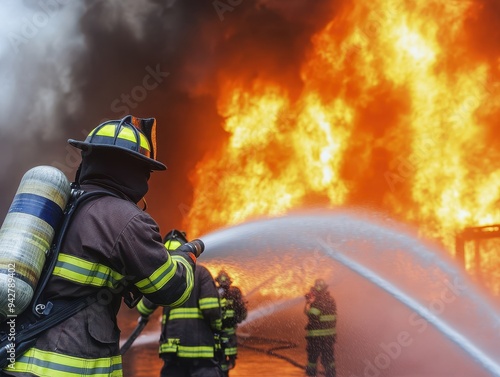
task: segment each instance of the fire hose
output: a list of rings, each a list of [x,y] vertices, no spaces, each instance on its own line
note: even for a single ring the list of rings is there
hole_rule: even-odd
[[[138,323],[129,337],[121,347],[120,350],[120,354],[123,355],[126,353],[133,343],[141,333],[149,321],[149,317],[142,316],[138,319]],[[195,239],[190,242],[188,242],[180,246],[179,248],[171,252],[178,252],[180,251],[193,253],[197,258],[204,252],[205,246],[202,240],[198,239]]]
[[[120,354],[123,355],[126,353],[133,343],[141,333],[148,322],[147,318],[143,316],[141,316],[138,321],[138,323],[133,331],[129,337],[121,347],[120,350]]]
[[[278,339],[267,338],[263,337],[250,336],[245,338],[245,342],[238,341],[238,346],[244,348],[278,358],[285,361],[294,366],[302,370],[306,369],[305,365],[301,364],[290,357],[277,353],[278,350],[297,348],[298,346],[297,344],[292,342]],[[247,340],[254,340],[261,343],[268,343],[271,345],[276,345],[272,347],[264,349],[261,347],[254,346],[247,344]],[[324,375],[324,373],[318,370],[318,375]]]

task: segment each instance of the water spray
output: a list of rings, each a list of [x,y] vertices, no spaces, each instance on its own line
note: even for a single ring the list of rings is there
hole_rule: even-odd
[[[459,346],[484,368],[495,376],[500,377],[500,365],[493,360],[476,346],[467,339],[455,329],[437,317],[432,315],[425,307],[388,281],[383,278],[374,272],[333,249],[322,239],[318,239],[318,243],[328,255],[340,263],[381,288],[425,319],[434,326],[449,339]]]

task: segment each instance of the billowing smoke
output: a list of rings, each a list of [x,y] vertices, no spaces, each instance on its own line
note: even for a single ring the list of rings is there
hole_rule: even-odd
[[[311,37],[329,22],[338,19],[342,26],[343,7],[349,3],[339,0],[306,1],[254,0],[217,0],[205,2],[186,0],[89,1],[76,3],[66,0],[5,0],[0,5],[4,21],[1,25],[0,56],[1,109],[3,116],[0,125],[3,140],[0,185],[2,195],[0,210],[6,212],[22,174],[34,165],[47,164],[59,167],[72,179],[78,164],[78,153],[65,144],[68,137],[80,139],[104,119],[117,119],[129,113],[145,117],[154,116],[158,119],[159,157],[170,169],[154,175],[149,196],[149,211],[164,228],[179,226],[190,208],[193,188],[189,176],[197,162],[220,145],[226,135],[221,126],[223,120],[217,110],[217,99],[220,94],[220,76],[237,78],[243,83],[262,78],[287,87],[292,95],[300,93],[304,83],[301,77],[301,65],[312,48]],[[498,2],[491,0],[476,0],[477,5],[465,25],[471,56],[457,56],[457,59],[487,60],[498,70],[490,75],[499,77],[500,67],[498,47]],[[384,127],[391,124],[390,118],[392,102],[388,100],[385,108],[365,112],[372,119],[382,119],[373,137],[384,135]],[[346,180],[371,179],[356,164],[345,164],[344,175]],[[384,145],[373,151],[372,166],[388,166],[387,150]],[[370,183],[375,201],[380,202],[388,186],[383,179],[378,186]],[[358,142],[350,145],[350,153],[360,154],[366,141],[360,132]],[[352,191],[351,199],[366,198],[365,192]],[[494,81],[488,89],[494,91],[498,89]],[[497,135],[486,130],[494,141]]]
[[[0,110],[2,114],[0,128],[3,142],[0,163],[2,174],[0,181],[2,213],[6,210],[20,177],[28,168],[41,163],[47,164],[58,157],[57,149],[66,127],[65,120],[80,109],[79,93],[74,89],[71,74],[74,56],[83,50],[83,39],[78,30],[78,24],[74,22],[82,11],[81,7],[66,1],[45,0],[40,2],[30,1],[4,1],[0,5],[3,18],[0,28],[0,62],[1,66],[0,81],[2,89],[0,93]]]
[[[0,4],[5,21],[0,27],[3,38],[0,45],[2,90],[0,105],[3,115],[0,126],[3,138],[0,185],[2,196],[0,207],[2,213],[6,213],[22,174],[31,167],[42,164],[54,165],[64,171],[72,180],[78,164],[79,154],[65,143],[68,138],[81,139],[103,119],[118,119],[127,114],[158,118],[159,157],[170,168],[167,172],[153,175],[148,209],[163,227],[178,226],[190,205],[192,189],[188,174],[205,153],[215,147],[224,137],[216,107],[217,75],[221,72],[240,71],[249,79],[258,74],[273,76],[284,81],[294,81],[300,86],[298,71],[301,57],[309,45],[310,35],[328,19],[332,1],[311,2],[300,0],[285,3],[273,0],[249,1],[224,0],[211,2],[142,0],[138,1],[91,1],[75,3],[65,0],[28,0],[21,2],[11,0]]]

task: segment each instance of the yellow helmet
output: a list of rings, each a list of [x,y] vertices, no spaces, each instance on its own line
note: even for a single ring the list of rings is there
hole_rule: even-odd
[[[164,238],[163,241],[167,250],[174,250],[181,246],[183,244],[188,242],[185,232],[176,229],[172,229]]]
[[[84,141],[80,141],[69,139],[68,143],[84,151],[91,151],[93,148],[98,149],[115,149],[120,150],[147,163],[152,170],[165,170],[166,166],[162,163],[156,160],[156,118],[138,118],[131,115],[128,115],[120,120],[112,120],[102,123],[91,131]]]
[[[316,279],[313,287],[316,292],[320,292],[325,291],[328,286],[327,285],[323,279]]]
[[[220,286],[230,286],[232,282],[232,281],[227,272],[223,270],[221,270],[216,277],[215,280],[219,285]]]

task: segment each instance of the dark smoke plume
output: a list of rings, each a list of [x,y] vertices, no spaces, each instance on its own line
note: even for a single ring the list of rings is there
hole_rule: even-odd
[[[201,2],[192,0],[176,1],[141,0],[137,1],[88,1],[77,5],[65,0],[11,1],[1,6],[3,15],[13,21],[1,27],[4,37],[1,53],[2,61],[2,87],[7,89],[2,98],[3,114],[1,128],[4,143],[0,165],[4,173],[0,179],[2,196],[0,206],[2,213],[6,213],[21,177],[28,168],[42,164],[55,165],[73,179],[79,159],[78,153],[66,144],[67,138],[81,139],[104,119],[117,119],[127,114],[157,117],[159,157],[169,167],[168,172],[153,175],[149,197],[149,211],[165,229],[179,225],[190,204],[192,189],[188,175],[206,152],[216,147],[225,137],[215,103],[218,94],[217,75],[222,72],[237,71],[250,80],[257,75],[273,76],[276,80],[293,81],[299,86],[298,71],[304,52],[308,49],[310,36],[327,20],[332,1],[227,1]]]
[[[0,132],[3,140],[0,185],[0,211],[6,213],[22,174],[34,165],[47,164],[60,167],[72,180],[78,164],[78,153],[65,144],[68,137],[81,139],[104,119],[117,119],[128,113],[138,116],[157,117],[159,157],[169,168],[167,172],[153,174],[149,196],[150,212],[164,229],[179,226],[191,203],[192,187],[189,176],[197,162],[207,153],[217,148],[226,137],[216,103],[220,91],[218,77],[239,77],[245,83],[261,77],[285,85],[298,95],[303,85],[300,76],[301,65],[311,48],[311,37],[341,13],[342,7],[349,3],[339,0],[220,0],[208,1],[186,0],[95,0],[75,3],[68,0],[5,0],[0,6],[5,21],[0,27],[3,38],[0,43],[0,82],[2,86]],[[495,0],[476,0],[478,6],[465,25],[473,57],[491,61],[497,59],[495,77],[499,77],[498,24],[500,12]],[[365,111],[370,119],[381,119],[381,124],[387,124],[384,107]],[[383,147],[374,157],[373,166],[386,166],[389,158]],[[345,166],[345,179],[354,180],[364,176],[355,166]],[[372,190],[379,203],[387,188],[385,184]],[[353,199],[365,197],[363,192],[352,192]],[[361,143],[350,147],[357,154],[362,147]],[[380,129],[372,137],[378,137],[387,131]],[[393,104],[388,100],[386,105],[389,110]]]

